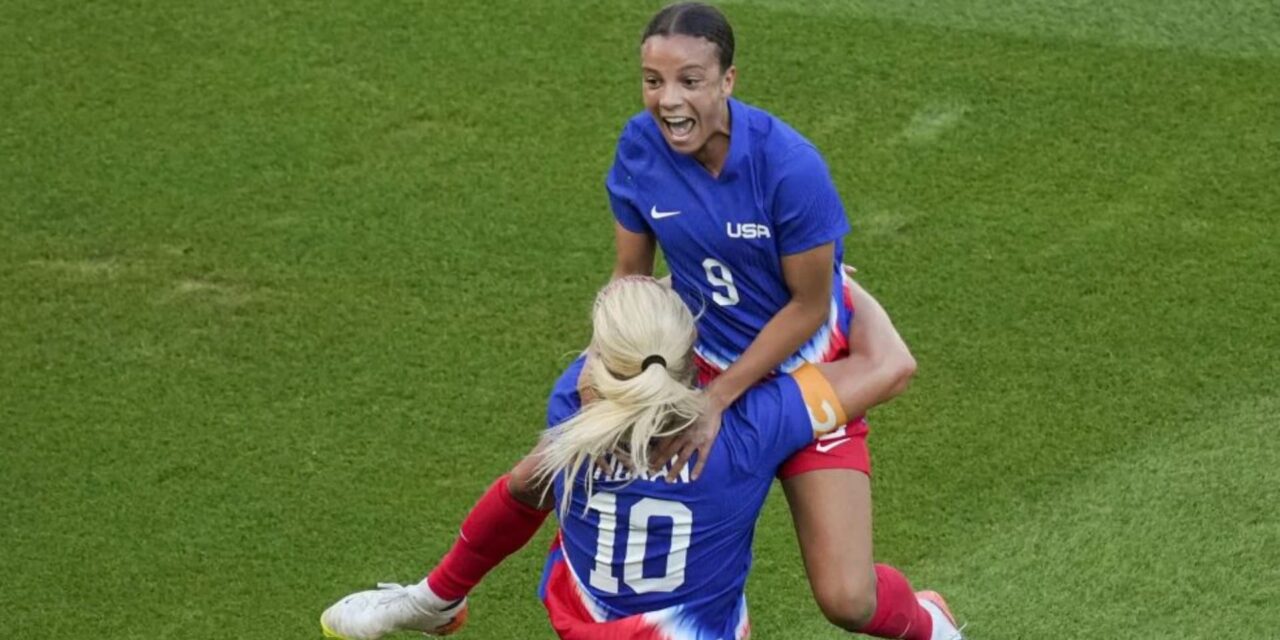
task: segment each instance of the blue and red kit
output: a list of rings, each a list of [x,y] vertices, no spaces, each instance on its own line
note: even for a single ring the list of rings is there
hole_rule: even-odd
[[[788,372],[807,362],[830,361],[845,344],[847,323],[841,326],[843,237],[850,230],[845,211],[823,158],[811,143],[785,123],[763,110],[729,99],[731,128],[729,153],[719,176],[712,176],[695,158],[672,151],[649,113],[643,112],[629,119],[619,139],[614,163],[605,181],[614,217],[626,230],[655,236],[672,274],[672,285],[697,317],[699,358],[721,371],[737,360],[772,317],[792,299],[782,272],[782,258],[835,242],[830,319],[796,354],[781,364],[779,371]]]
[[[752,560],[751,550],[755,523],[777,469],[785,459],[845,419],[830,385],[814,367],[805,367],[790,375],[780,376],[752,388],[723,415],[724,425],[701,476],[692,482],[687,470],[674,482],[665,481],[665,472],[633,472],[623,465],[584,469],[576,479],[566,512],[558,510],[566,498],[565,477],[557,477],[554,487],[561,534],[548,559],[540,592],[559,637],[571,640],[601,640],[609,638],[664,640],[740,640],[750,635],[744,589]],[[558,379],[549,401],[548,424],[554,426],[574,415],[581,406],[576,386],[584,362],[580,358]],[[594,475],[594,493],[588,497],[584,483],[587,472]]]
[[[807,362],[829,362],[848,354],[848,331],[854,311],[847,278],[843,271],[843,236],[850,231],[846,213],[823,158],[812,144],[783,121],[762,110],[730,99],[730,148],[720,175],[712,176],[695,158],[672,151],[649,112],[638,113],[627,122],[619,139],[614,163],[605,181],[615,220],[629,231],[652,235],[662,250],[672,275],[672,285],[697,318],[698,340],[695,347],[701,383],[706,384],[738,359],[770,320],[792,299],[782,271],[782,258],[834,242],[833,281],[828,318],[815,334],[776,369],[780,373],[790,372]],[[861,417],[800,452],[778,472],[782,479],[818,469],[841,468],[870,473],[870,456],[866,441],[869,430],[865,419]]]

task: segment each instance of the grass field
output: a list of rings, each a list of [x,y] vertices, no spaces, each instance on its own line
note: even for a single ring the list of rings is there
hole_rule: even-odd
[[[657,3],[377,1],[373,2],[0,2],[0,628],[6,638],[267,639],[318,637],[318,613],[337,596],[380,580],[416,580],[444,553],[470,503],[536,439],[549,386],[570,352],[586,342],[589,301],[611,267],[611,223],[601,182],[621,123],[639,107],[637,36]],[[739,36],[739,97],[784,117],[823,149],[851,215],[847,252],[914,348],[921,369],[911,393],[873,415],[878,556],[946,595],[974,638],[1280,638],[1280,140],[1280,10],[1268,0],[962,2],[757,0],[724,4]],[[748,587],[756,638],[839,638],[811,601],[783,500],[773,495],[758,528],[756,570]],[[466,638],[551,638],[534,594],[547,532],[476,591]]]

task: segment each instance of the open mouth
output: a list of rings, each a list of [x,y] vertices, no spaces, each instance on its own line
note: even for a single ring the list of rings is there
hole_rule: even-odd
[[[687,117],[663,117],[662,120],[666,126],[672,138],[676,140],[682,140],[689,137],[694,127],[695,123],[694,119]]]

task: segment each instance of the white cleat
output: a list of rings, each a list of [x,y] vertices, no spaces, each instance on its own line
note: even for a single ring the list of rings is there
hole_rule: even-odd
[[[957,626],[955,619],[942,596],[935,591],[921,591],[916,593],[917,599],[930,615],[933,622],[933,632],[930,640],[963,640],[962,629]]]
[[[358,592],[345,597],[323,612],[320,623],[325,637],[343,640],[378,640],[388,634],[399,631],[416,631],[433,636],[450,635],[463,626],[467,617],[466,598],[453,602],[446,602],[436,596],[423,583],[407,586],[396,584],[380,583],[377,589]]]

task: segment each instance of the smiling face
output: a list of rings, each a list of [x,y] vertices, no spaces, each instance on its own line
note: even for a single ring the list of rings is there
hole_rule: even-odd
[[[728,99],[732,94],[737,68],[722,69],[719,59],[719,46],[703,37],[674,34],[651,36],[644,40],[641,50],[644,105],[654,118],[666,141],[676,152],[694,157],[714,174],[718,174],[728,150],[730,123]]]

